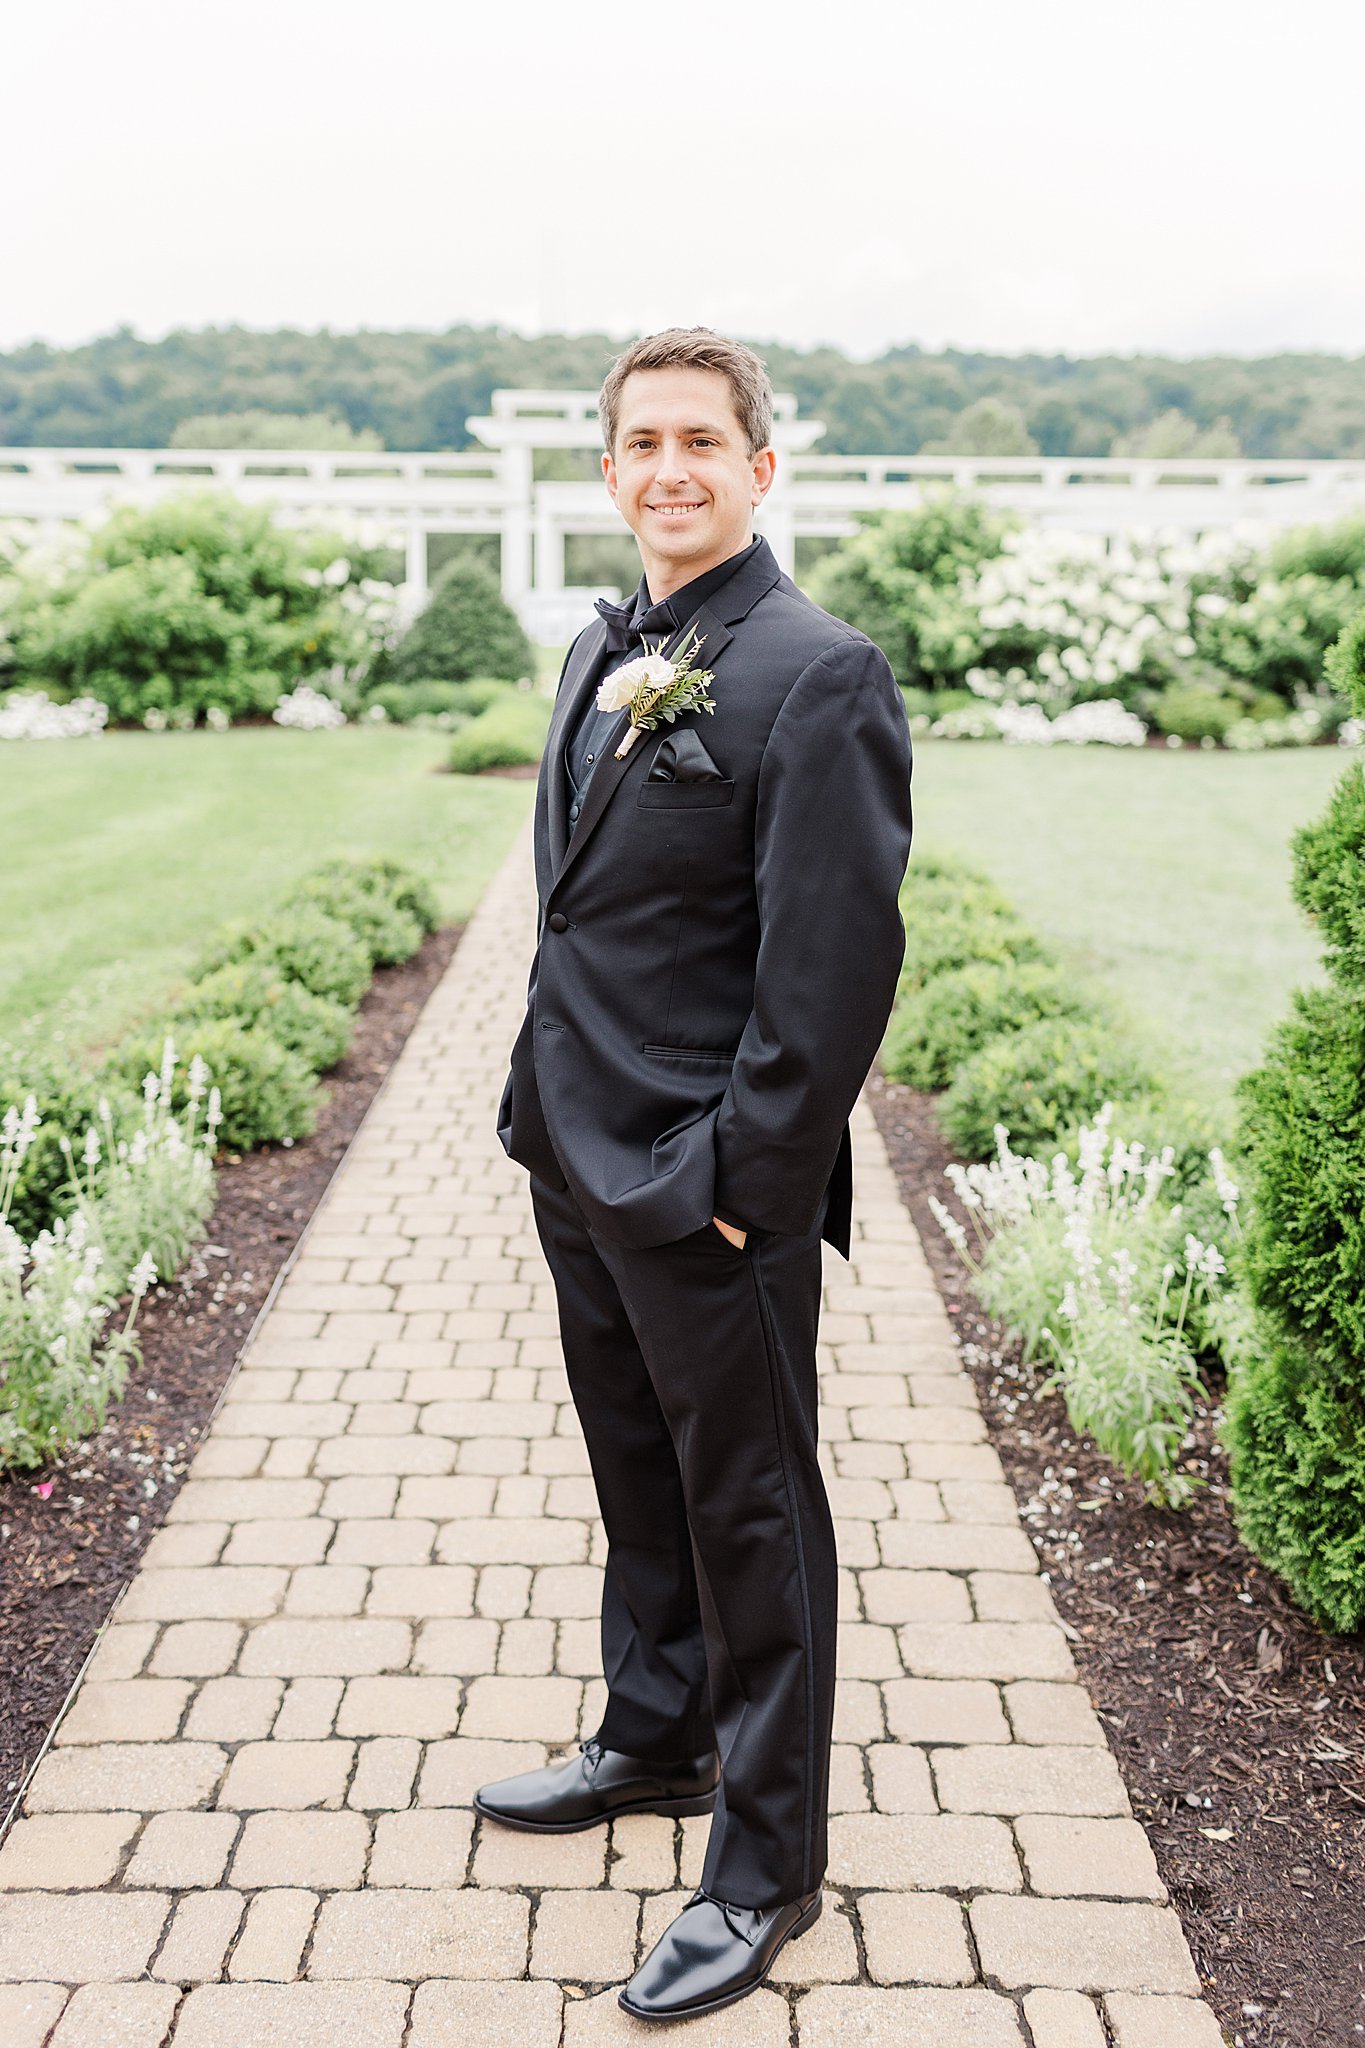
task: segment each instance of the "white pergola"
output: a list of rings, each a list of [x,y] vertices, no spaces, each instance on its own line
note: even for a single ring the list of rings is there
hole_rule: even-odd
[[[595,595],[622,596],[615,586],[567,586],[564,545],[570,535],[631,536],[602,483],[534,479],[537,449],[601,451],[595,391],[506,389],[493,392],[490,412],[466,422],[477,447],[459,454],[325,451],[0,448],[0,517],[46,529],[100,518],[117,503],[147,504],[189,488],[226,488],[248,502],[268,502],[288,524],[339,526],[361,543],[399,545],[405,553],[407,606],[419,607],[428,587],[428,537],[434,534],[497,534],[503,590],[534,640],[560,646],[579,629]],[[913,507],[945,483],[1056,529],[1106,534],[1153,528],[1189,534],[1236,526],[1258,533],[1294,524],[1325,523],[1365,509],[1365,461],[1218,459],[840,456],[812,454],[824,423],[798,419],[796,398],[780,393],[774,400],[775,479],[754,519],[785,570],[794,574],[799,539],[838,539],[855,531],[859,512]]]

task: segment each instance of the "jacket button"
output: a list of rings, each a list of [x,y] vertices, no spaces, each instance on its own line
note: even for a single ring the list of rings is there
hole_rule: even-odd
[[[568,929],[569,921],[566,915],[558,910],[549,915],[547,922],[552,930],[556,932],[562,932]]]

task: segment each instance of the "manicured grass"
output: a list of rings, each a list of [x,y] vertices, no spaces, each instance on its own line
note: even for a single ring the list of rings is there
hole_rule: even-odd
[[[1319,945],[1290,895],[1292,831],[1320,813],[1350,757],[1343,749],[1305,749],[1250,756],[1213,752],[1012,747],[916,738],[913,785],[917,844],[957,852],[988,870],[1040,933],[1056,942],[1066,958],[1118,993],[1133,1013],[1157,1026],[1173,1074],[1225,1098],[1236,1075],[1257,1061],[1267,1028],[1283,1013],[1292,986],[1318,979]]]
[[[469,916],[533,803],[534,781],[442,774],[450,737],[437,729],[351,727],[317,733],[244,726],[222,734],[122,732],[65,742],[14,742],[0,746],[0,1038],[22,1037],[27,1029],[62,1038],[74,1051],[93,1050],[154,1009],[189,966],[206,934],[222,920],[262,910],[297,876],[333,855],[390,855],[430,875],[447,920]]]

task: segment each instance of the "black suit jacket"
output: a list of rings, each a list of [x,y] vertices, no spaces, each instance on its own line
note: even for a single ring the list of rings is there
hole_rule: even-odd
[[[555,1188],[570,1187],[591,1228],[606,1240],[639,1249],[676,1240],[721,1214],[745,1227],[795,1234],[810,1228],[827,1184],[831,1192],[822,1236],[848,1257],[851,1215],[850,1113],[885,1031],[905,946],[897,898],[911,849],[911,746],[903,699],[885,656],[867,636],[813,604],[780,568],[767,541],[663,647],[670,656],[693,628],[704,637],[694,664],[714,670],[715,713],[688,713],[641,735],[623,761],[613,755],[630,717],[621,710],[596,764],[572,838],[568,834],[563,749],[599,669],[607,629],[594,619],[568,649],[538,781],[533,831],[539,914],[526,1011],[497,1114],[497,1131],[507,1154]],[[650,764],[677,761],[677,779],[650,779]],[[703,748],[668,746],[688,730]]]

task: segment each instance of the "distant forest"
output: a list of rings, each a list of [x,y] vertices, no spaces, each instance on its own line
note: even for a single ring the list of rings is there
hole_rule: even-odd
[[[1017,447],[1059,456],[1130,452],[1178,453],[1183,433],[1197,453],[1232,449],[1263,458],[1365,456],[1365,357],[1284,354],[1258,359],[987,354],[897,346],[870,362],[854,361],[829,346],[807,351],[754,340],[777,389],[796,393],[802,413],[827,423],[817,452],[828,454],[912,454],[928,446],[974,449],[973,424],[984,425],[983,453]],[[235,327],[176,333],[154,343],[125,328],[73,349],[35,343],[0,355],[0,444],[167,447],[183,424],[243,413],[324,416],[373,445],[399,450],[466,448],[465,416],[486,411],[495,386],[595,388],[628,339],[601,334],[525,336],[501,327],[459,326],[440,332],[257,332]]]

